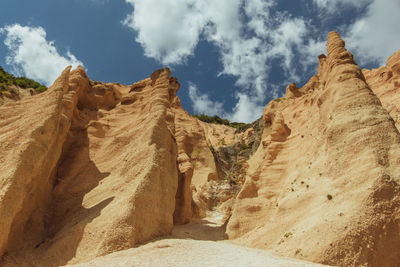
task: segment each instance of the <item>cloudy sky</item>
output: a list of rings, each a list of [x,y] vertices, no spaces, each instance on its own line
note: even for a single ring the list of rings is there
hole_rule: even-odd
[[[325,52],[326,35],[329,31],[337,30],[345,40],[348,48],[355,56],[357,63],[366,68],[374,68],[385,63],[387,58],[400,48],[400,0],[195,0],[0,0],[0,66],[16,75],[23,75],[50,85],[67,65],[83,65],[91,79],[108,82],[118,82],[129,84],[147,77],[156,69],[169,66],[182,85],[179,93],[184,109],[191,113],[217,114],[235,121],[249,122],[258,118],[266,104],[273,98],[283,96],[287,83],[296,82],[300,88],[317,71],[317,56]]]

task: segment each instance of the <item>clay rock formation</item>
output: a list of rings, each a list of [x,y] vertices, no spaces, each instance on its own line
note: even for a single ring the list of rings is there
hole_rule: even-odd
[[[231,209],[234,194],[229,181],[220,179],[214,155],[215,149],[245,141],[232,127],[204,123],[184,111],[176,94],[179,84],[176,78],[171,77],[169,69],[162,69],[154,72],[151,77],[128,86],[109,83],[90,82],[83,68],[72,70],[68,67],[47,92],[1,106],[1,136],[2,156],[0,168],[8,171],[0,174],[1,189],[0,202],[1,226],[0,245],[2,262],[8,266],[54,266],[84,262],[100,256],[139,245],[154,238],[171,234],[173,226],[190,222],[193,217],[204,218],[209,211],[224,203],[221,213]]]
[[[80,67],[72,72],[68,67],[47,92],[0,107],[1,167],[0,181],[1,185],[0,204],[1,223],[0,244],[0,253],[6,260],[21,259],[16,265],[22,266],[31,262],[44,266],[53,266],[89,260],[101,255],[127,248],[161,235],[169,234],[172,230],[175,205],[175,195],[178,187],[176,158],[177,154],[173,127],[174,119],[170,111],[177,87],[168,69],[160,70],[157,76],[143,81],[141,89],[132,91],[130,86],[115,84],[102,84],[91,86],[84,70]],[[136,101],[120,102],[127,97]]]
[[[400,167],[399,163],[400,149],[400,136],[391,116],[371,89],[369,85],[377,73],[366,80],[359,67],[355,64],[352,54],[345,49],[345,43],[335,31],[328,35],[327,56],[320,56],[319,71],[303,88],[299,89],[300,96],[273,101],[265,108],[263,144],[249,161],[249,168],[245,183],[236,200],[226,232],[236,243],[258,248],[272,249],[285,256],[294,256],[315,262],[343,266],[397,266],[400,261],[400,255],[396,252],[400,246]],[[388,64],[396,69],[396,60],[390,59]],[[396,80],[391,77],[390,83],[393,87]],[[390,67],[384,67],[387,73]]]
[[[40,208],[47,202],[52,190],[50,177],[59,157],[70,126],[73,111],[72,107],[76,102],[75,91],[68,91],[69,71],[67,68],[54,84],[52,88],[41,97],[37,96],[25,99],[21,101],[7,104],[0,108],[0,132],[1,140],[0,145],[2,154],[0,184],[0,212],[1,216],[0,225],[1,230],[0,237],[0,254],[2,255],[9,246],[14,247],[20,244],[34,242],[41,238],[44,226],[45,211]],[[33,233],[32,227],[37,228],[37,233]],[[12,133],[18,128],[18,134]],[[20,240],[24,237],[28,240]]]
[[[0,91],[0,106],[6,103],[13,102],[23,99],[23,98],[37,94],[35,90],[31,89],[23,89],[19,87],[14,85],[10,85],[11,86],[8,86],[7,91]]]
[[[279,258],[267,249],[281,256],[338,266],[398,266],[400,258],[400,157],[399,111],[400,51],[388,59],[386,66],[373,70],[361,70],[337,32],[328,35],[327,55],[320,55],[318,71],[301,89],[291,83],[287,88],[285,97],[271,101],[265,108],[262,118],[240,130],[224,125],[203,122],[184,111],[177,95],[180,85],[167,68],[155,71],[150,77],[130,85],[111,83],[91,82],[82,67],[72,70],[68,67],[46,92],[5,103],[0,109],[0,266],[58,266],[63,265],[94,266],[127,264],[145,266],[161,264],[180,265],[235,265],[313,266],[303,261]]]
[[[175,116],[176,139],[178,151],[179,176],[176,211],[174,217],[176,224],[188,223],[193,216],[201,218],[205,217],[208,210],[211,210],[222,202],[232,198],[232,195],[227,196],[231,191],[231,186],[228,185],[228,181],[224,180],[220,176],[218,165],[214,154],[216,149],[235,143],[235,129],[224,125],[211,124],[205,123],[190,115],[183,110],[178,99],[176,99],[173,109]],[[225,194],[222,200],[220,194]]]
[[[387,61],[386,66],[383,66],[377,69],[371,70],[363,69],[362,71],[365,77],[368,84],[373,91],[378,97],[381,101],[383,106],[389,113],[394,120],[396,124],[397,129],[400,129],[400,93],[399,95],[400,87],[400,49],[390,57]]]
[[[302,95],[300,91],[298,89],[295,83],[292,83],[287,86],[286,91],[285,97],[288,98],[294,97],[298,97]]]

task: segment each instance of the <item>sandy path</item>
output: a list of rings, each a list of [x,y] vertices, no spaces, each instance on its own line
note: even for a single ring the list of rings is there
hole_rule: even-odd
[[[282,258],[269,251],[249,248],[232,244],[228,241],[224,241],[225,226],[222,222],[222,214],[215,213],[208,213],[208,217],[201,220],[194,220],[188,224],[175,226],[171,235],[166,238],[150,242],[142,246],[110,254],[96,259],[87,263],[73,265],[74,267],[121,266],[141,266],[145,267],[162,266],[275,266],[279,267],[296,266],[323,266],[315,264],[288,258]]]
[[[190,223],[182,225],[175,225],[171,234],[171,238],[182,239],[188,239],[210,241],[220,241],[225,239],[225,226],[222,221],[223,215],[222,213],[214,212],[208,212],[207,217],[202,219],[193,219]]]
[[[247,248],[223,242],[205,241],[182,239],[166,239],[147,244],[141,247],[114,253],[104,257],[98,258],[90,262],[73,266],[94,266],[154,266],[283,266],[322,266],[314,264],[286,258],[281,258],[268,251]]]

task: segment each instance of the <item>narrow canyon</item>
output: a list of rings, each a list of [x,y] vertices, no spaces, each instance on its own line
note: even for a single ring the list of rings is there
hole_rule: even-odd
[[[286,95],[267,103],[262,118],[238,130],[227,125],[204,122],[184,111],[177,95],[180,85],[168,68],[157,70],[150,77],[130,85],[91,81],[82,66],[72,70],[69,66],[46,92],[38,94],[28,94],[1,102],[0,113],[0,266],[280,266],[400,266],[400,50],[389,58],[385,66],[372,70],[360,69],[337,32],[330,32],[327,41],[327,55],[320,55],[318,71],[301,89],[294,82],[286,87]]]

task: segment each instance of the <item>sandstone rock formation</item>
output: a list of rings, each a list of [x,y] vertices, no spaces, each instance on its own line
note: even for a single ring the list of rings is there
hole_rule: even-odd
[[[75,265],[80,266],[129,265],[148,266],[161,265],[174,266],[233,265],[314,266],[301,260],[339,266],[398,266],[400,242],[400,103],[400,50],[388,59],[386,66],[373,70],[360,70],[337,32],[328,35],[327,56],[320,55],[318,72],[301,89],[291,83],[286,89],[286,97],[270,101],[261,118],[241,131],[224,125],[203,122],[184,111],[176,94],[180,86],[167,68],[155,71],[150,77],[130,85],[114,83],[91,83],[82,66],[72,71],[68,67],[46,92],[9,102],[0,107],[0,254],[0,266],[48,266]]]
[[[1,142],[1,169],[7,171],[0,174],[1,188],[0,207],[1,219],[0,254],[5,252],[13,258],[24,258],[26,262],[36,262],[40,265],[50,266],[83,261],[118,250],[128,248],[157,236],[169,234],[173,226],[173,214],[175,207],[175,194],[178,186],[176,161],[177,153],[172,125],[174,119],[169,110],[177,88],[168,70],[161,70],[156,78],[143,80],[141,90],[130,91],[131,87],[114,84],[105,84],[92,87],[83,69],[79,68],[71,72],[69,67],[47,92],[1,107],[1,138],[6,141]],[[123,103],[115,107],[121,100],[128,97],[137,100]],[[12,134],[17,130],[19,135]]]
[[[238,196],[226,232],[236,243],[258,248],[272,249],[285,256],[294,256],[311,261],[342,266],[397,266],[400,262],[400,254],[394,252],[400,247],[400,160],[400,136],[392,118],[368,85],[359,67],[355,64],[352,54],[346,50],[344,42],[335,31],[328,35],[327,56],[320,56],[319,71],[300,91],[302,95],[271,102],[264,110],[264,123],[263,144],[249,161],[249,169],[245,184]],[[397,66],[395,62],[389,66]]]
[[[51,90],[45,93],[44,97],[35,96],[18,102],[7,104],[0,108],[0,134],[2,142],[0,142],[1,159],[0,198],[0,212],[1,216],[0,225],[1,230],[0,237],[0,255],[9,250],[17,249],[18,245],[28,244],[32,246],[35,242],[40,243],[44,229],[44,224],[45,211],[43,207],[48,202],[52,188],[52,182],[50,178],[60,156],[63,144],[69,131],[73,111],[72,107],[76,101],[75,93],[68,90],[69,72],[71,71],[67,68],[54,84]]]
[[[288,98],[294,97],[298,97],[302,95],[300,91],[298,89],[295,83],[292,83],[287,86],[286,91],[285,97]]]
[[[381,101],[383,106],[389,113],[394,120],[396,125],[397,129],[400,129],[400,93],[399,95],[400,87],[400,49],[390,57],[387,61],[386,66],[383,66],[377,69],[371,70],[363,69],[362,71],[365,77],[368,84],[373,91],[378,97]]]
[[[45,93],[1,106],[1,137],[2,159],[0,168],[8,171],[0,174],[1,189],[0,206],[1,221],[0,252],[6,265],[31,266],[56,266],[87,261],[99,256],[135,246],[159,236],[170,234],[173,226],[190,222],[193,217],[205,217],[208,210],[232,197],[229,182],[219,180],[213,150],[236,142],[235,129],[222,125],[211,125],[201,122],[183,110],[176,95],[179,85],[176,79],[171,77],[168,69],[157,70],[148,78],[130,86],[100,83],[91,84],[83,68],[72,71],[68,67],[56,82]],[[224,199],[220,200],[218,188],[224,187]],[[229,202],[225,210],[232,206]]]
[[[9,85],[7,91],[0,91],[0,106],[6,103],[13,102],[20,100],[28,96],[31,96],[36,94],[36,91],[32,89],[23,89],[19,87],[14,85]]]
[[[201,195],[202,189],[209,181],[217,180],[218,176],[213,156],[209,148],[205,133],[203,127],[197,119],[192,117],[180,107],[179,101],[174,109],[176,130],[176,139],[178,151],[179,174],[179,186],[177,194],[177,207],[174,220],[178,223],[188,223],[191,219],[193,213],[204,218],[207,207],[206,198]]]

